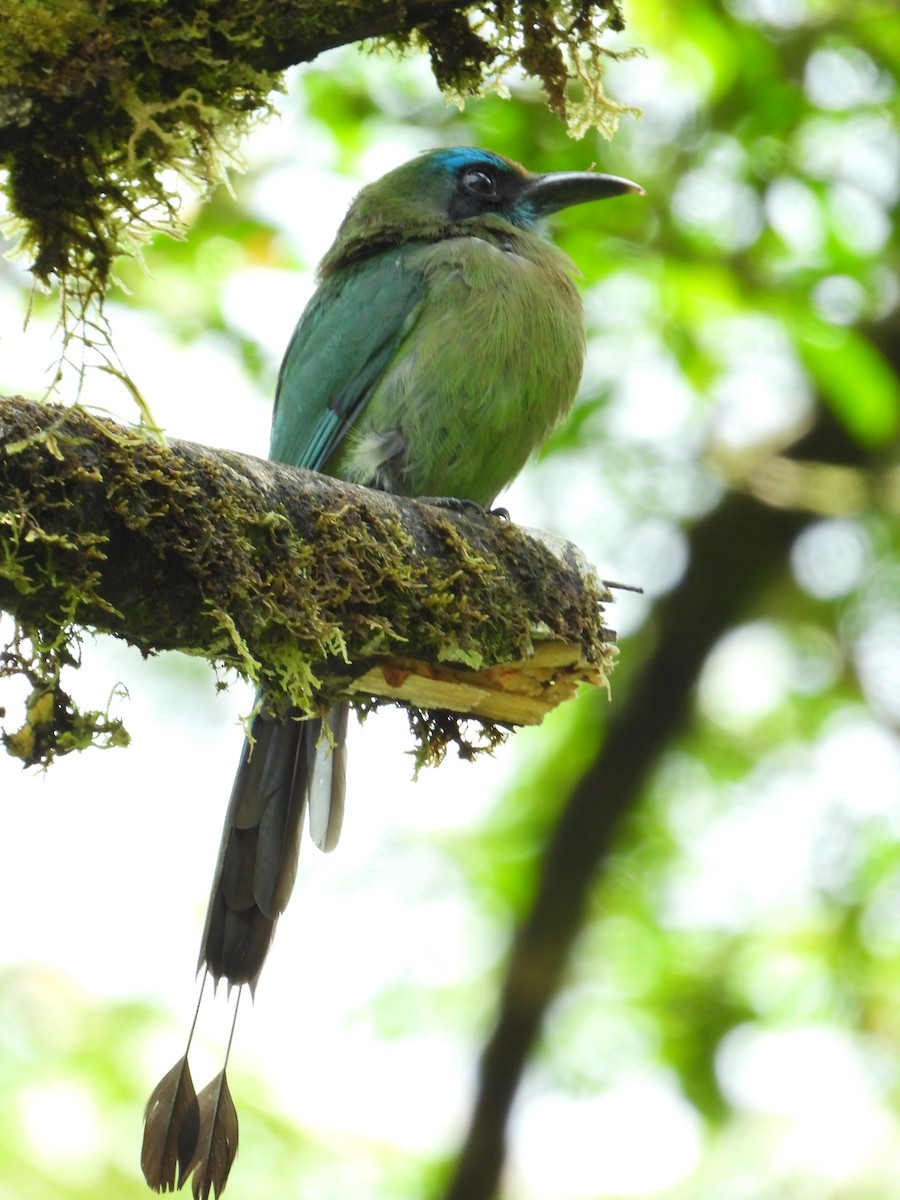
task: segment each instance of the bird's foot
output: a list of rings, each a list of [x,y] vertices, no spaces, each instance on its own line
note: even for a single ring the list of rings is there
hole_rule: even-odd
[[[423,496],[417,498],[419,502],[433,506],[447,509],[454,512],[475,515],[486,520],[489,516],[505,520],[510,520],[510,513],[505,507],[487,508],[470,499],[453,497],[439,497]]]

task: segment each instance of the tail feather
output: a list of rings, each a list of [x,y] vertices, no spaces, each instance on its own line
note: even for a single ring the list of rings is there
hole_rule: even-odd
[[[322,721],[315,719],[304,722],[290,721],[277,724],[278,748],[269,749],[266,755],[273,769],[263,773],[267,786],[258,815],[258,843],[253,860],[253,889],[255,902],[266,916],[276,919],[286,907],[295,882],[302,831],[309,793],[309,785],[315,744],[321,733]]]
[[[309,794],[309,820],[310,836],[320,850],[330,852],[338,843],[343,821],[346,774],[346,738],[349,716],[349,704],[343,700],[332,708],[325,719],[331,733],[331,746],[326,738],[321,739],[315,749],[314,769]]]
[[[199,966],[206,965],[217,983],[223,976],[233,985],[248,983],[253,989],[265,960],[278,918],[287,905],[295,880],[304,815],[309,802],[314,839],[322,849],[333,849],[339,835],[344,799],[348,705],[340,703],[323,719],[331,731],[323,734],[323,720],[283,719],[261,714],[253,721],[252,744],[246,742],[232,791],[201,944]]]

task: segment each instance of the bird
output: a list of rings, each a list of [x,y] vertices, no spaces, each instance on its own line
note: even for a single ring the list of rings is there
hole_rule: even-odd
[[[292,333],[277,380],[269,458],[405,497],[487,509],[566,416],[580,383],[585,355],[585,324],[574,262],[548,238],[546,219],[564,208],[644,190],[629,180],[591,170],[536,173],[495,152],[466,145],[427,151],[364,187],[353,201],[317,271],[317,287]],[[314,843],[327,853],[340,839],[346,778],[347,701],[311,718],[272,696],[260,695],[232,789],[202,937],[198,967],[228,985],[254,990],[294,884],[304,819]],[[175,1093],[183,1084],[178,1063],[148,1104],[147,1128],[154,1110],[160,1131],[146,1135],[147,1180],[159,1188],[174,1180]],[[182,1181],[198,1160],[179,1149]]]
[[[472,147],[453,147],[428,152],[391,171],[358,193],[318,269],[318,287],[301,316],[283,358],[276,391],[269,458],[407,497],[448,497],[487,507],[567,414],[581,379],[585,349],[583,305],[573,282],[575,264],[545,236],[545,218],[568,206],[644,190],[627,179],[591,171],[535,174],[499,154]],[[304,813],[315,845],[328,852],[338,843],[344,806],[348,704],[341,701],[325,717],[303,720],[264,701],[243,750],[230,801],[199,956],[214,979],[254,988],[294,882]]]

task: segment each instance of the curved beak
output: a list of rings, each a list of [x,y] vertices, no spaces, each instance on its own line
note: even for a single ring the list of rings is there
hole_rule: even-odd
[[[645,195],[645,189],[638,184],[621,177],[593,172],[556,172],[532,176],[523,191],[523,196],[540,216],[548,215],[570,206],[631,193]]]

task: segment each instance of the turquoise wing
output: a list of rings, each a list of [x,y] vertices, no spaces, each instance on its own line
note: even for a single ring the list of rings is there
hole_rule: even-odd
[[[424,276],[406,263],[409,254],[415,247],[413,243],[382,252],[330,275],[319,287],[301,317],[288,346],[279,375],[273,419],[270,459],[315,470],[327,469],[327,463],[358,418],[397,351],[398,346],[415,321],[425,289]]]

